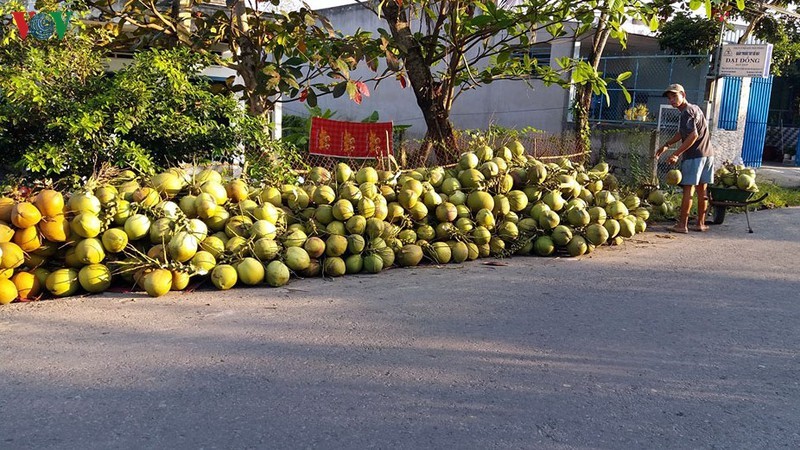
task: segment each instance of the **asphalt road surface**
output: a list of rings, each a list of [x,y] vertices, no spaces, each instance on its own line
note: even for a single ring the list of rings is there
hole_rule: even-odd
[[[0,307],[0,448],[192,448],[459,448],[645,449],[662,448],[800,448],[800,208],[751,213],[754,234],[747,233],[744,215],[733,215],[707,233],[672,235],[656,228],[618,247],[606,247],[582,258],[516,258],[455,265],[391,270],[378,275],[292,281],[286,288],[238,288],[224,293],[210,290],[153,299],[137,294],[114,294]]]

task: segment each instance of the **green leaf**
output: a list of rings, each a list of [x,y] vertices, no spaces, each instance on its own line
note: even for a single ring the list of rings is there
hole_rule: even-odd
[[[477,28],[486,26],[494,21],[492,17],[488,15],[478,15],[469,20],[469,25]]]
[[[737,8],[741,11],[743,11],[745,8],[745,0],[737,0],[736,5],[737,3]]]
[[[334,86],[333,91],[333,96],[334,98],[338,98],[342,96],[346,91],[348,85],[346,81],[342,81]]]
[[[306,100],[308,106],[312,107],[316,107],[317,105],[317,96],[315,92],[311,89],[308,89]]]
[[[617,76],[616,81],[621,84],[623,82],[632,76],[632,72],[630,71],[626,71],[628,72],[621,73],[621,74]]]
[[[620,84],[621,89],[624,96],[628,104],[629,104],[632,102],[632,98],[630,93],[625,86]]]
[[[658,29],[659,25],[659,21],[657,16],[653,15],[650,19],[649,23],[650,31],[655,31]]]

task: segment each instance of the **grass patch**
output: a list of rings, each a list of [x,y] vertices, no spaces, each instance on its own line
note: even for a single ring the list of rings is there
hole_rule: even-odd
[[[758,185],[760,191],[756,194],[760,196],[767,192],[770,195],[762,202],[760,208],[770,209],[775,208],[796,206],[800,206],[800,188],[790,188],[782,187],[772,183],[766,182],[760,182]]]

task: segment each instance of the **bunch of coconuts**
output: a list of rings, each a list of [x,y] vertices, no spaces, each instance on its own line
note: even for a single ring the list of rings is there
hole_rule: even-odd
[[[484,145],[462,154],[457,165],[392,172],[365,166],[356,171],[341,162],[331,170],[320,167],[310,169],[298,185],[262,186],[259,181],[227,177],[212,168],[172,169],[144,179],[127,170],[103,181],[92,180],[81,190],[64,195],[52,189],[24,193],[16,191],[0,199],[0,303],[105,291],[111,287],[142,288],[153,297],[208,279],[220,290],[240,285],[284,286],[292,277],[337,276],[359,273],[377,273],[393,266],[408,267],[428,262],[437,264],[458,263],[483,257],[507,257],[512,255],[579,256],[592,252],[597,246],[615,244],[646,230],[649,214],[648,203],[635,194],[621,195],[617,181],[604,162],[588,169],[567,159],[546,163],[526,154],[522,145],[516,141],[496,149]],[[657,205],[653,191],[641,195]]]

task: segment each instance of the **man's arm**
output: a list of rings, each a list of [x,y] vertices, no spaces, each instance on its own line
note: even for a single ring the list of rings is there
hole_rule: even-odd
[[[668,158],[667,162],[671,164],[677,162],[681,154],[688,150],[695,142],[698,138],[698,135],[696,129],[690,133],[675,152]]]
[[[670,146],[680,141],[681,140],[681,136],[679,131],[678,131],[667,142],[660,148],[656,151],[656,158],[660,157]],[[696,138],[696,133],[695,135],[695,140]]]

